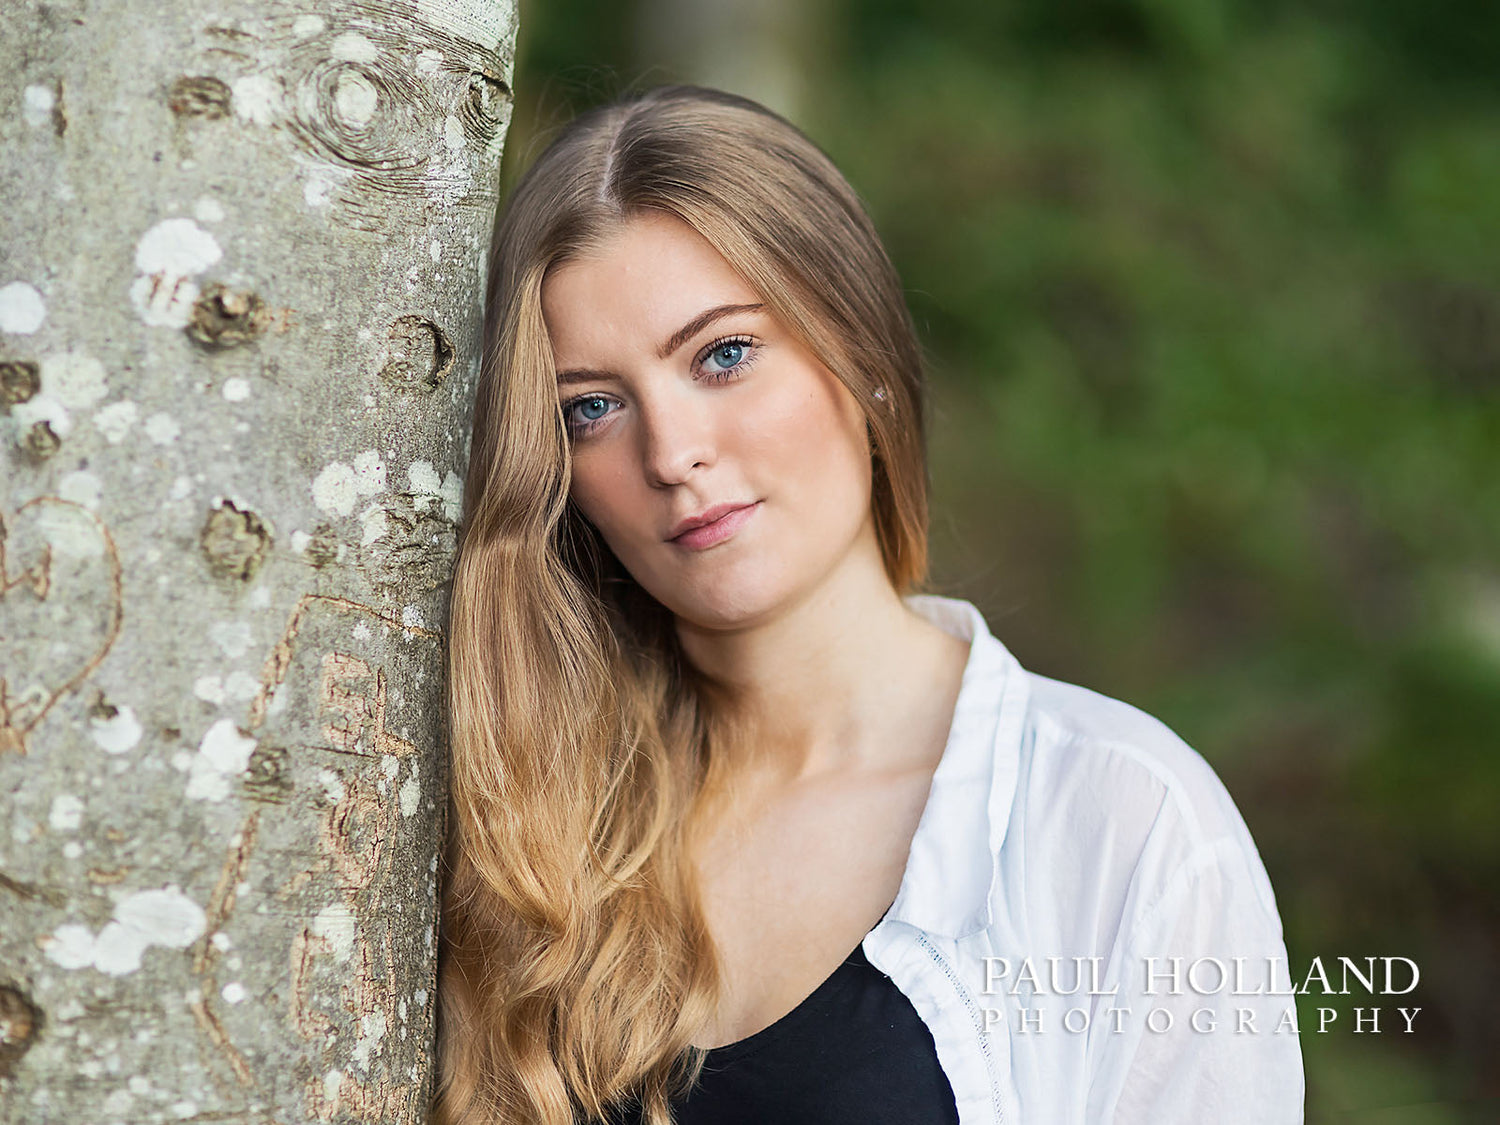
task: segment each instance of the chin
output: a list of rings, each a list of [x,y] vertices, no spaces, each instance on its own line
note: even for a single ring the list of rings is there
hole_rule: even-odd
[[[749,625],[765,618],[790,599],[792,592],[784,582],[762,571],[752,577],[729,575],[716,576],[713,581],[700,581],[689,584],[678,584],[653,595],[674,614],[691,625],[710,630],[731,630]]]

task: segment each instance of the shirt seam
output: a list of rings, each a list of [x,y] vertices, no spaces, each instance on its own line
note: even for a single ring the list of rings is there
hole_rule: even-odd
[[[1234,836],[1225,834],[1211,835],[1205,831],[1193,803],[1186,794],[1188,787],[1179,774],[1152,755],[1144,751],[1134,742],[1083,732],[1065,725],[1048,711],[1036,711],[1038,722],[1050,728],[1055,740],[1048,748],[1049,753],[1071,744],[1087,749],[1096,749],[1118,754],[1136,764],[1162,786],[1173,807],[1177,810],[1194,851],[1221,841],[1234,841]],[[1201,758],[1202,754],[1183,740],[1182,745]],[[1204,758],[1205,765],[1212,767]]]

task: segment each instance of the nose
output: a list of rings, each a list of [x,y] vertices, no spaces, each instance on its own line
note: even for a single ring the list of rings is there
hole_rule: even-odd
[[[710,406],[705,397],[677,388],[663,388],[640,404],[641,417],[642,463],[648,481],[659,488],[684,483],[696,468],[710,466],[715,459],[716,442]]]

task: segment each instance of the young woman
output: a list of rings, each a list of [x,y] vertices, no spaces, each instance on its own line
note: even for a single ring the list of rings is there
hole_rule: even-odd
[[[437,1122],[571,1124],[578,1121],[883,1123],[1290,1122],[1301,1120],[1302,1073],[1279,918],[1261,860],[1229,796],[1203,759],[1154,719],[1120,702],[1022,670],[971,604],[925,592],[927,503],[921,356],[897,277],[856,195],[821,150],[786,121],[742,97],[670,85],[588,112],[564,129],[512,193],[496,235],[450,634],[452,814],[443,912]]]

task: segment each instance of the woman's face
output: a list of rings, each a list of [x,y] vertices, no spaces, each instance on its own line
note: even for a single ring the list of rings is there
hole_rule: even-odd
[[[731,628],[766,619],[807,594],[859,551],[877,551],[871,512],[871,461],[863,414],[845,386],[762,307],[758,296],[706,239],[676,217],[655,212],[631,219],[589,253],[557,266],[543,282],[542,306],[558,373],[558,391],[572,443],[571,497],[636,581],[674,614],[703,628]],[[683,534],[683,526],[706,515],[719,520]]]

